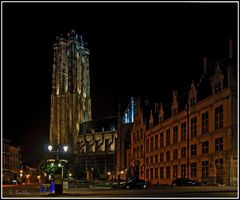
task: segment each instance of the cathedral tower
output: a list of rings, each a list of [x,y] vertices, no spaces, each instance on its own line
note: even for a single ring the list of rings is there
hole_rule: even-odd
[[[86,42],[82,41],[82,36],[79,37],[73,29],[67,36],[66,38],[62,37],[56,37],[56,41],[53,46],[54,51],[54,55],[52,75],[52,84],[51,105],[50,128],[50,144],[54,146],[68,144],[73,153],[76,151],[77,139],[79,131],[80,125],[83,122],[91,120],[91,109],[90,86],[89,57],[89,51],[86,47]]]

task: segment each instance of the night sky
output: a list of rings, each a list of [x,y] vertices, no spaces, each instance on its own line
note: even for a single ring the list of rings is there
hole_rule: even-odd
[[[37,164],[45,153],[49,133],[51,82],[53,55],[53,44],[57,35],[68,33],[73,29],[87,41],[90,52],[90,68],[92,111],[93,119],[109,116],[116,115],[118,100],[125,108],[131,96],[145,95],[159,97],[159,99],[172,98],[172,90],[182,90],[189,87],[193,78],[200,76],[203,69],[203,56],[222,59],[228,55],[228,39],[237,38],[237,3],[132,3],[111,4],[103,3],[17,3],[4,3],[2,9],[2,39],[3,43],[2,50],[2,90],[2,136],[11,140],[13,145],[21,145],[23,152],[23,160],[30,164]]]

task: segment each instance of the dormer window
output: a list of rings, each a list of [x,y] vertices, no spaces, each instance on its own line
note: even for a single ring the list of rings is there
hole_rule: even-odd
[[[220,68],[220,64],[221,63],[217,62],[217,66],[215,70],[215,74],[210,78],[212,88],[213,94],[220,92],[223,88],[223,83],[224,75],[223,75],[221,70]]]
[[[194,84],[194,81],[192,81],[191,87],[188,98],[189,100],[188,99],[189,103],[190,108],[191,107],[196,104],[197,100],[197,92],[196,88]]]

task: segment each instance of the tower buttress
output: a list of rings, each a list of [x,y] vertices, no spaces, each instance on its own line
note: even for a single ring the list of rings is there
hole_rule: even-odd
[[[50,127],[49,142],[53,145],[69,145],[69,146],[73,153],[76,152],[77,142],[78,135],[81,123],[92,119],[91,112],[90,83],[89,57],[90,51],[86,48],[86,44],[81,37],[80,41],[74,30],[66,38],[62,37],[56,37],[56,41],[53,46],[54,54],[52,76],[52,83],[51,106]]]

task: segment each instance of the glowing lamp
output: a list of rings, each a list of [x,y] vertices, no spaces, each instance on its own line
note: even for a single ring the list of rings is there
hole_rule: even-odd
[[[63,148],[64,152],[67,152],[68,148],[69,147],[65,145]]]
[[[49,151],[52,151],[53,147],[52,145],[49,145],[48,148]]]

